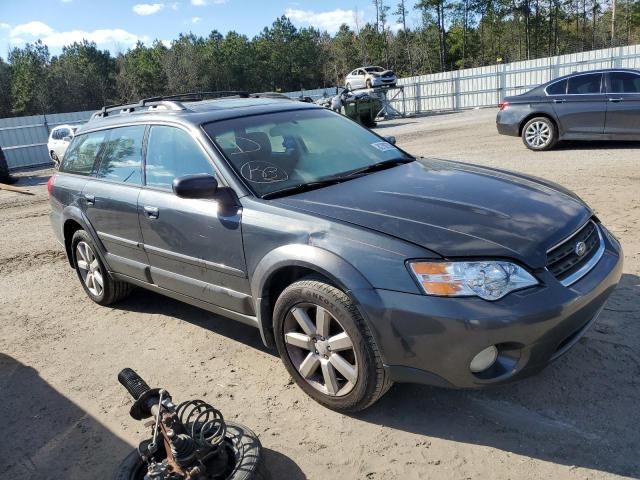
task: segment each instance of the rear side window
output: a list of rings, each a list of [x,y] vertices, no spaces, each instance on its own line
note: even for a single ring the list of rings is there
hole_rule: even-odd
[[[103,179],[111,181],[136,185],[142,185],[142,165],[143,145],[145,130],[146,126],[131,126],[129,127],[116,128],[108,131],[108,137],[104,144],[103,151],[99,168],[97,172],[97,177]]]
[[[609,74],[609,87],[608,89],[609,93],[627,93],[636,94],[640,93],[640,75],[628,72],[614,72]]]
[[[567,80],[563,80],[552,84],[547,87],[546,88],[547,94],[552,95],[562,95],[566,94],[566,92]]]
[[[99,131],[75,137],[65,155],[59,171],[82,175],[90,175],[93,171],[94,166],[96,159],[100,152],[104,141],[107,135],[107,131]]]
[[[602,74],[589,74],[587,75],[581,75],[574,77],[568,78],[568,94],[599,94],[601,91],[601,86]]]
[[[214,169],[207,156],[191,136],[186,132],[178,128],[166,126],[151,126],[149,135],[146,160],[146,185],[171,191],[174,178],[190,174],[206,173],[214,176]]]

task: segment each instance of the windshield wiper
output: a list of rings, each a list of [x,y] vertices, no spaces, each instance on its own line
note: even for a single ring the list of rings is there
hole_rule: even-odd
[[[349,178],[387,169],[399,165],[413,162],[415,160],[411,158],[396,158],[398,159],[387,160],[375,163],[359,169],[354,170],[345,174],[340,178]]]
[[[345,179],[338,177],[332,177],[328,178],[307,183],[299,184],[264,194],[261,198],[268,199],[276,198],[282,196],[305,192],[318,188],[339,183]]]

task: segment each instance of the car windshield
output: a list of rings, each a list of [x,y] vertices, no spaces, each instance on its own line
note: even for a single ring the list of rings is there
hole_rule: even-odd
[[[374,67],[368,67],[364,69],[368,72],[382,72],[385,70],[381,67],[377,66],[372,66]]]
[[[357,174],[362,174],[384,167],[414,160],[410,156],[366,129],[340,115],[327,110],[315,109],[287,111],[219,121],[203,126],[206,132],[222,151],[231,165],[258,196],[270,196],[278,192],[294,192],[295,188],[326,182],[347,180]]]

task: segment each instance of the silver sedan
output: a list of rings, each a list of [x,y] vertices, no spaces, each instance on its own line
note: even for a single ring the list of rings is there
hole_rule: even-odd
[[[373,88],[386,86],[391,87],[395,87],[397,82],[396,74],[392,71],[379,66],[369,66],[367,67],[361,67],[354,70],[348,74],[345,80],[345,88],[348,90],[353,90],[365,88]]]

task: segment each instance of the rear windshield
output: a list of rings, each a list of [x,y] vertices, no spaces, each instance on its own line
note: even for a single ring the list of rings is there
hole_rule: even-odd
[[[243,178],[256,194],[260,196],[301,184],[325,180],[387,160],[412,159],[408,155],[368,130],[338,114],[322,109],[310,109],[275,113],[214,122],[204,126],[205,131],[223,152],[233,169]]]

